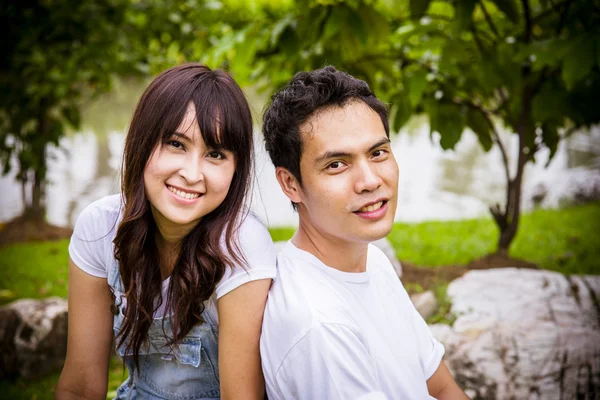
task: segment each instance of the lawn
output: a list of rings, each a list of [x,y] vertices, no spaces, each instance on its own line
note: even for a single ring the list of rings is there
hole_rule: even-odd
[[[519,232],[510,250],[511,256],[533,262],[542,268],[570,274],[600,274],[600,202],[558,210],[537,210],[522,217]],[[498,234],[495,225],[490,218],[441,222],[427,222],[415,224],[396,223],[388,238],[396,250],[398,258],[423,267],[433,268],[445,265],[464,265],[494,250]],[[4,304],[19,298],[41,298],[51,296],[67,297],[67,279],[68,239],[63,241],[16,244],[0,248],[0,304]],[[52,399],[58,373],[36,382],[14,382],[0,381],[0,392],[3,398],[18,399]],[[124,379],[123,368],[116,358],[111,363],[109,393],[113,395],[116,388]],[[295,231],[290,228],[272,228],[271,233],[274,240],[288,240]],[[446,286],[441,286],[436,290],[443,292]]]

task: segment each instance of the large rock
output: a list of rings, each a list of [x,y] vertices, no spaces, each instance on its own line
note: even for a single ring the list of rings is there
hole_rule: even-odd
[[[393,247],[387,238],[382,238],[372,243],[380,248],[388,258],[392,264],[398,277],[401,278],[402,276],[402,268],[401,264],[396,255],[396,253]]]
[[[452,312],[458,316],[453,326],[431,325],[432,332],[446,347],[446,361],[458,382],[473,399],[600,399],[600,276],[565,276],[559,273],[537,270],[508,268],[469,272],[449,285],[447,293],[452,302]]]
[[[33,379],[37,378],[62,367],[66,355],[67,333],[67,300],[55,297],[42,300],[35,300],[27,299],[19,300],[0,308],[0,379],[14,378],[19,376],[25,379]]]
[[[430,290],[421,293],[414,294],[410,296],[410,297],[416,309],[422,317],[425,320],[434,315],[438,309],[439,305],[434,293]]]
[[[395,250],[393,248],[390,242],[385,238],[383,238],[372,243],[381,249],[391,262],[398,277],[401,278],[402,274],[402,268],[400,263],[396,256]],[[277,252],[281,251],[286,245],[287,241],[278,241],[274,243]]]

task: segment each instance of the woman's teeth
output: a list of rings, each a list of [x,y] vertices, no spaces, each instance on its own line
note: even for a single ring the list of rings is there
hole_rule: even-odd
[[[383,201],[381,201],[372,205],[367,206],[360,209],[359,212],[369,212],[377,210],[383,205]]]
[[[196,193],[188,193],[174,188],[170,186],[167,186],[169,190],[175,194],[179,197],[186,199],[192,199],[196,198],[200,196],[200,194]]]

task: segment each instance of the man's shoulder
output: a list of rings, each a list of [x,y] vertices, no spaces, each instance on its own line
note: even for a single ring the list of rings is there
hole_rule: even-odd
[[[283,250],[278,256],[278,274],[271,287],[264,314],[261,347],[268,347],[267,352],[277,358],[283,358],[288,351],[315,327],[321,324],[334,324],[353,325],[353,317],[352,312],[336,284],[314,266],[305,261],[291,257]]]
[[[277,326],[281,323],[293,325],[296,329],[311,326],[315,321],[330,322],[337,322],[340,308],[346,306],[346,302],[340,292],[339,285],[318,268],[306,261],[286,254],[285,249],[277,255],[278,274],[272,285],[267,302],[270,313],[265,313],[266,318],[276,320]]]

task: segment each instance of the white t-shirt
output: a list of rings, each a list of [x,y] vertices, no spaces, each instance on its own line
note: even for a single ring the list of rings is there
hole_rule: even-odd
[[[369,245],[366,273],[347,273],[326,266],[318,258],[288,242],[278,256],[278,275],[270,290],[265,311],[260,345],[263,369],[269,399],[347,400],[352,399],[431,399],[425,383],[438,368],[444,353],[443,345],[433,338],[427,325],[418,313],[384,253],[373,245]]]
[[[106,278],[108,274],[108,269],[115,264],[113,241],[117,231],[118,225],[122,218],[123,205],[121,196],[117,194],[102,198],[90,204],[82,211],[77,220],[69,246],[69,254],[74,263],[85,272],[96,277]],[[207,311],[214,317],[214,321],[218,321],[216,303],[217,299],[247,282],[257,280],[269,278],[273,279],[276,275],[276,251],[269,233],[265,226],[252,214],[248,213],[242,222],[238,233],[239,247],[248,263],[245,269],[240,266],[226,269],[223,277],[217,285],[214,293],[205,305]],[[165,299],[170,278],[166,278],[162,283],[163,297]],[[161,317],[165,315],[164,303],[156,312],[155,317]]]

